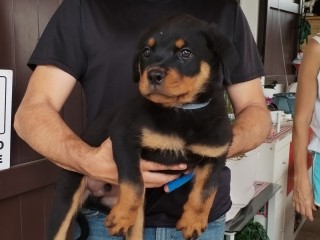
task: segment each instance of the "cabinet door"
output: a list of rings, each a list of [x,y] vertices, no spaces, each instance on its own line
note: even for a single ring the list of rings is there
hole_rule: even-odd
[[[285,214],[284,233],[284,240],[290,240],[294,239],[294,233],[295,215],[295,211],[292,204],[292,198],[293,192],[292,192],[287,196],[285,210]]]
[[[289,154],[290,144],[288,144],[276,152],[274,156],[274,161],[273,178],[273,182],[276,182],[280,180],[285,173],[286,175],[288,170]]]
[[[276,183],[280,185],[281,189],[275,194],[274,198],[269,201],[268,212],[268,225],[267,229],[268,235],[271,240],[283,240],[284,226],[285,202],[286,202],[286,193],[287,183],[286,185],[287,178],[287,174],[286,174],[277,182]]]
[[[245,154],[245,156],[240,159],[235,158],[231,158],[227,160],[226,164],[231,171],[231,185],[230,183],[231,191],[231,198],[234,205],[241,205],[246,206],[253,197],[255,192],[254,187],[254,183],[257,178],[257,164],[259,156],[259,153],[256,149]]]

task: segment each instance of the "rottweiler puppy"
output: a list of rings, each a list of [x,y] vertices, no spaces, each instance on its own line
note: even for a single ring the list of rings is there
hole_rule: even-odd
[[[141,158],[147,159],[169,165],[186,162],[194,174],[192,181],[192,187],[187,201],[184,205],[182,217],[177,223],[177,229],[181,230],[185,239],[197,239],[207,226],[209,212],[215,198],[220,173],[225,164],[228,150],[232,140],[232,128],[225,107],[223,82],[229,82],[229,71],[237,64],[237,54],[232,44],[218,31],[217,27],[187,15],[179,15],[170,17],[147,30],[142,36],[134,57],[134,79],[138,84],[141,95],[119,108],[112,117],[102,116],[89,127],[83,138],[88,143],[97,146],[110,135],[112,142],[114,158],[118,168],[120,191],[117,204],[112,208],[105,221],[111,235],[124,235],[127,240],[143,240],[143,228],[145,188],[139,166]],[[82,196],[85,190],[85,185],[81,174],[64,171],[60,182],[57,187],[53,213],[50,226],[50,239],[65,239],[71,221],[85,200]]]

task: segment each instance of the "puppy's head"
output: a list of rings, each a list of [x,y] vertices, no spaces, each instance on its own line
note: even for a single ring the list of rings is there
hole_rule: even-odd
[[[185,104],[206,101],[210,98],[215,88],[221,88],[223,79],[228,80],[229,76],[228,71],[236,65],[237,61],[237,54],[233,46],[218,30],[215,26],[187,15],[178,15],[167,19],[157,24],[145,32],[138,46],[134,61],[134,74],[135,81],[139,82],[139,89],[142,95],[153,102],[158,103],[166,107],[171,107],[180,106]]]

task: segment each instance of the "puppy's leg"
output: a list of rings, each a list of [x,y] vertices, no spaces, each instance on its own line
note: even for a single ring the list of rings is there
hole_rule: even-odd
[[[86,187],[84,181],[83,175],[65,170],[61,170],[60,178],[59,178],[56,189],[51,212],[49,222],[48,236],[50,240],[65,240],[72,220],[79,208],[82,204],[84,200],[83,195]]]
[[[140,169],[140,154],[135,145],[128,138],[113,136],[112,141],[114,158],[116,162],[118,170],[120,187],[120,192],[117,204],[113,207],[104,224],[109,228],[109,233],[112,235],[126,235],[128,240],[143,240],[143,218],[144,196],[145,192],[144,185]],[[127,139],[127,141],[122,140]]]
[[[139,206],[138,213],[136,221],[134,225],[131,229],[127,235],[126,240],[142,240],[143,238],[144,220],[144,206],[143,208],[144,203],[143,201],[142,205]]]
[[[105,222],[106,225],[109,229],[110,235],[126,235],[126,240],[143,240],[143,214],[144,196],[144,192],[140,194],[140,190],[136,189],[131,183],[121,183],[120,186],[120,195],[117,203],[112,209]]]
[[[218,185],[218,181],[221,170],[224,165],[225,158],[224,156],[222,160],[220,156],[219,159],[214,160],[212,159],[207,160],[205,164],[196,167],[195,172],[194,180],[194,184],[187,201],[184,206],[184,210],[182,216],[177,224],[177,229],[182,230],[183,235],[185,239],[197,239],[207,226],[208,222],[208,218],[212,205],[214,201],[217,190]]]

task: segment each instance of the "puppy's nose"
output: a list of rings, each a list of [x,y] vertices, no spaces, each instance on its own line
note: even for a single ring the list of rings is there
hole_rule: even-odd
[[[160,69],[153,69],[148,72],[148,79],[150,84],[155,85],[160,85],[163,80],[164,80],[165,76],[166,75],[164,71]]]

